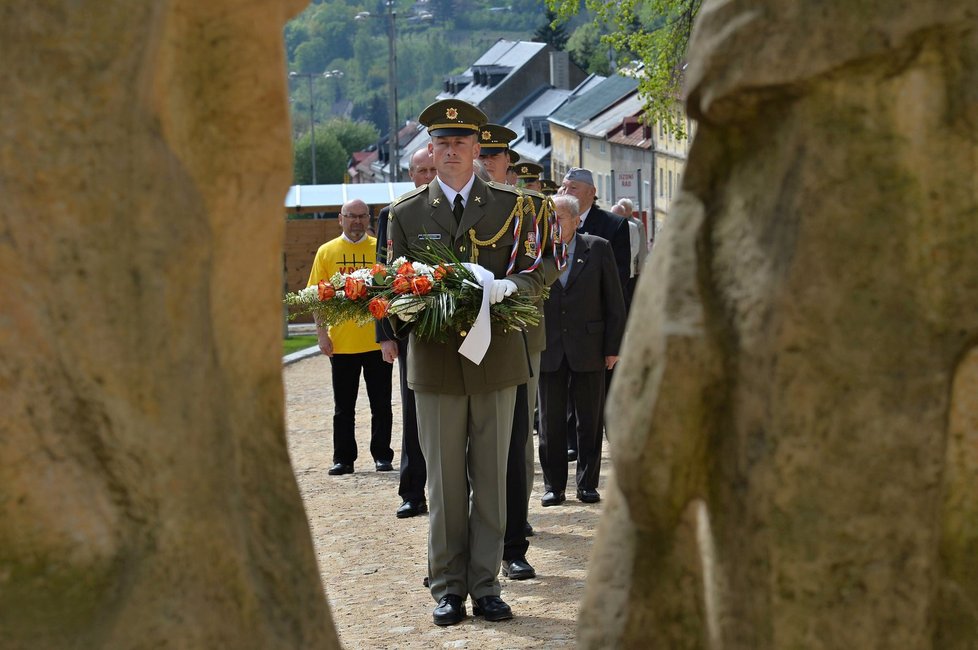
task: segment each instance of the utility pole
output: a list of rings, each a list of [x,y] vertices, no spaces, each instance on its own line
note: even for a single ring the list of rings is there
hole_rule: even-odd
[[[310,131],[311,144],[312,184],[317,185],[316,166],[316,140],[315,135],[313,81],[314,77],[322,76],[324,78],[342,78],[345,74],[340,70],[328,70],[319,75],[311,73],[290,72],[288,77],[293,78],[305,77],[308,81],[309,99],[309,109]]]
[[[387,4],[388,10],[389,67],[390,134],[390,176],[391,182],[399,182],[399,167],[398,144],[399,122],[397,108],[396,60],[396,29],[395,25],[396,13],[393,0],[388,0]]]

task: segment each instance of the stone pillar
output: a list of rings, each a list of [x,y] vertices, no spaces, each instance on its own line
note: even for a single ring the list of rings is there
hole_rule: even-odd
[[[304,6],[297,0],[195,2],[16,0],[5,4],[0,25],[3,107],[0,123],[0,274],[0,594],[0,635],[4,648],[338,648],[319,578],[307,523],[286,451],[280,376],[282,200],[290,181],[290,149],[282,30],[286,19]]]
[[[579,632],[580,646],[731,650],[890,648],[907,650],[975,648],[978,625],[978,456],[974,453],[978,319],[978,8],[966,0],[896,3],[885,0],[805,3],[786,0],[705,0],[693,36],[687,73],[688,111],[699,123],[679,197],[638,289],[607,414],[617,483],[611,490],[591,565]]]

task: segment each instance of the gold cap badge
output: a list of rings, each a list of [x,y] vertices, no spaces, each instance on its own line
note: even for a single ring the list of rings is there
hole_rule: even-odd
[[[458,115],[458,110],[454,107],[450,107],[445,111],[446,118],[452,120],[457,119]]]

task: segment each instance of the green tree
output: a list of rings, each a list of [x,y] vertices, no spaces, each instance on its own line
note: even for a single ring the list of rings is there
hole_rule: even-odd
[[[608,51],[609,46],[604,43],[600,29],[597,23],[591,22],[582,25],[575,30],[568,40],[566,48],[571,58],[576,64],[589,73],[607,75],[611,73]]]
[[[542,42],[550,44],[554,49],[560,51],[564,50],[568,40],[568,35],[565,27],[562,23],[558,22],[558,16],[552,9],[548,8],[546,12],[546,22],[537,29],[533,36],[532,40],[536,42]]]
[[[318,172],[318,146],[320,129],[326,133],[333,135],[343,148],[348,159],[353,152],[363,150],[378,140],[379,133],[376,127],[368,122],[360,121],[355,122],[347,119],[336,118],[330,120],[321,127],[317,127],[317,176]]]
[[[601,38],[621,54],[633,56],[644,65],[639,80],[639,92],[645,102],[646,119],[650,121],[661,120],[670,131],[678,135],[684,135],[684,124],[675,111],[675,101],[680,95],[687,48],[694,20],[702,4],[702,0],[584,0],[583,6],[612,29]],[[549,8],[556,10],[559,20],[568,20],[581,10],[581,0],[545,0]]]
[[[321,39],[306,40],[295,48],[295,67],[300,71],[315,74],[323,72],[326,68],[327,61],[329,61],[329,50]]]
[[[346,169],[349,156],[335,135],[323,128],[316,128],[316,180],[318,184],[331,184],[342,183]],[[301,185],[312,184],[311,143],[310,134],[306,133],[295,143],[294,152],[294,183]]]

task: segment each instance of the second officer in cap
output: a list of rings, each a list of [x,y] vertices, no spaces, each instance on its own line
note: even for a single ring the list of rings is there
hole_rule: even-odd
[[[527,189],[539,192],[543,189],[540,180],[540,176],[543,171],[542,166],[531,162],[518,162],[515,166],[518,178],[522,186]]]
[[[518,385],[527,381],[529,370],[522,332],[493,332],[487,353],[478,366],[458,352],[464,333],[448,332],[446,342],[423,341],[410,334],[409,386],[415,391],[421,444],[428,467],[430,523],[429,529],[428,564],[430,592],[438,604],[432,613],[436,625],[454,625],[466,617],[465,599],[473,597],[473,613],[494,621],[513,617],[511,609],[502,599],[498,574],[502,555],[505,520],[505,472]],[[533,218],[521,218],[521,229],[514,235],[513,219],[523,204],[517,189],[491,186],[474,176],[473,163],[480,153],[480,132],[487,119],[475,106],[452,99],[436,102],[424,110],[418,120],[428,128],[437,176],[432,182],[405,195],[393,204],[389,213],[390,261],[401,255],[413,260],[434,242],[450,247],[462,261],[475,261],[496,276],[488,288],[493,303],[516,291],[538,297],[543,289],[544,267],[537,259],[537,244],[529,236],[535,226]],[[392,321],[399,334],[411,328],[396,315]],[[516,251],[515,273],[506,275],[512,251]],[[551,256],[542,262],[553,265]]]
[[[479,131],[479,140],[480,148],[479,159],[491,179],[498,183],[507,184],[507,172],[512,158],[508,143],[517,137],[516,133],[507,127],[495,124],[487,123],[482,126]]]

